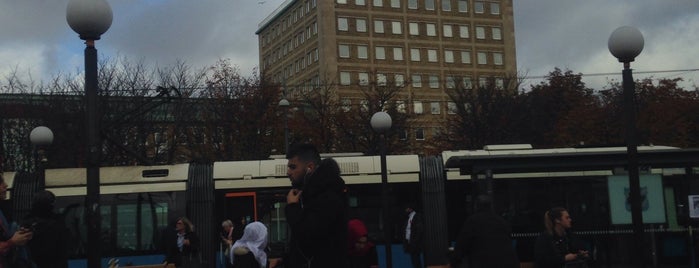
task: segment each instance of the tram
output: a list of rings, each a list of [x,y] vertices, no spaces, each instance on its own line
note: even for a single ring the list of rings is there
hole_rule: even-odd
[[[625,147],[534,149],[529,146],[509,145],[505,146],[486,146],[483,150],[447,151],[438,156],[387,155],[387,174],[390,191],[389,196],[382,196],[380,157],[357,155],[324,155],[337,160],[348,189],[351,216],[363,219],[377,245],[383,266],[386,242],[391,240],[393,264],[397,268],[410,259],[403,255],[400,242],[402,221],[401,205],[411,201],[419,203],[424,213],[428,239],[424,256],[426,264],[443,261],[465,218],[470,214],[474,196],[485,193],[493,196],[495,210],[512,224],[513,230],[513,243],[522,262],[533,262],[533,240],[543,228],[543,212],[553,206],[567,207],[573,218],[574,229],[587,242],[596,263],[603,267],[629,263],[634,255],[624,250],[631,244],[630,223],[617,219],[623,213],[616,210],[618,195],[609,187],[625,178],[623,168]],[[121,265],[145,265],[162,263],[164,259],[162,237],[177,217],[186,216],[193,222],[200,237],[203,261],[207,267],[220,267],[225,260],[220,251],[220,223],[227,218],[236,221],[261,221],[269,227],[270,257],[281,257],[288,235],[284,212],[285,202],[290,183],[286,175],[286,158],[251,161],[227,161],[204,164],[191,163],[157,166],[100,167],[101,250],[104,267],[110,259],[118,259]],[[645,221],[655,256],[651,261],[663,264],[689,263],[694,250],[691,228],[698,223],[689,216],[689,196],[699,195],[699,151],[661,146],[640,146],[639,153],[643,169],[642,177],[652,181],[646,189],[650,208],[661,209],[651,221]],[[86,173],[84,168],[45,169],[45,188],[57,195],[56,208],[62,215],[70,231],[69,247],[71,268],[86,267],[87,232],[85,222]],[[35,175],[7,172],[5,177],[10,189],[14,211],[19,215],[28,211],[26,199],[38,188]],[[382,198],[388,198],[393,210],[385,213],[381,210]],[[384,228],[395,230],[393,237],[384,237]],[[643,157],[657,153],[650,161]],[[384,219],[392,226],[381,226]]]

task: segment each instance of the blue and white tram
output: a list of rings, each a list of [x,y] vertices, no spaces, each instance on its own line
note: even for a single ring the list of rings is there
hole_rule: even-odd
[[[634,254],[625,251],[630,241],[630,224],[612,224],[609,178],[623,172],[625,147],[539,149],[518,145],[488,146],[482,150],[444,152],[440,156],[392,155],[387,156],[389,196],[393,211],[384,216],[382,209],[380,156],[332,156],[339,164],[348,188],[351,216],[364,219],[381,255],[385,252],[382,217],[386,217],[393,227],[393,265],[400,268],[410,260],[403,255],[400,243],[401,204],[408,201],[417,201],[422,204],[430,239],[424,256],[426,264],[443,262],[450,242],[454,240],[464,220],[471,212],[470,205],[474,195],[485,193],[492,194],[495,203],[494,208],[510,222],[513,228],[513,243],[522,262],[532,262],[534,237],[542,228],[542,213],[553,206],[567,206],[573,218],[575,230],[581,233],[594,253],[596,263],[603,267],[629,263]],[[219,251],[220,223],[225,219],[265,222],[270,231],[271,257],[279,257],[284,250],[287,232],[284,214],[285,198],[290,184],[286,174],[286,159],[271,159],[256,161],[230,161],[207,164],[183,164],[160,166],[104,167],[100,169],[102,232],[101,254],[105,267],[108,259],[117,258],[122,266],[129,264],[137,265],[158,264],[164,260],[161,236],[177,217],[186,216],[192,220],[202,240],[203,258],[209,267],[215,267],[224,261]],[[661,146],[641,146],[638,153],[644,174],[657,176],[660,180],[664,216],[661,222],[645,225],[652,233],[653,262],[663,265],[685,264],[690,262],[696,239],[691,230],[699,221],[689,216],[687,195],[699,195],[699,152]],[[64,216],[72,234],[68,245],[71,255],[70,267],[86,267],[86,234],[84,205],[86,190],[86,169],[46,169],[46,188],[57,195],[56,207]],[[11,172],[5,174],[12,200],[26,200],[29,186]],[[380,256],[381,266],[385,257]]]

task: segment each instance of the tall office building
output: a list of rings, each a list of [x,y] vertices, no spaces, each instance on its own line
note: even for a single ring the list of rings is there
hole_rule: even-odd
[[[454,105],[444,91],[457,81],[465,87],[483,87],[487,84],[506,89],[510,78],[516,77],[516,62],[513,8],[512,0],[286,0],[279,8],[260,23],[258,30],[261,72],[265,78],[286,85],[288,98],[293,99],[296,92],[330,84],[336,88],[335,95],[343,105],[352,106],[368,102],[357,93],[359,86],[371,82],[404,84],[401,94],[406,97],[405,111],[416,116],[404,138],[419,143],[433,136],[442,122],[450,117]]]

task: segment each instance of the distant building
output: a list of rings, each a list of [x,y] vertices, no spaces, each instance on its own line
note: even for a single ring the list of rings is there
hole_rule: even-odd
[[[441,121],[446,120],[455,108],[445,92],[445,87],[455,87],[455,81],[463,82],[463,87],[481,88],[485,86],[513,89],[516,70],[515,35],[512,0],[497,0],[485,1],[463,0],[288,0],[260,23],[256,33],[259,37],[260,71],[266,78],[284,85],[291,100],[300,90],[310,90],[321,85],[337,85],[336,94],[343,106],[356,107],[367,102],[357,92],[360,85],[372,82],[404,84],[405,111],[417,115],[404,135],[411,143],[422,143],[439,130]]]

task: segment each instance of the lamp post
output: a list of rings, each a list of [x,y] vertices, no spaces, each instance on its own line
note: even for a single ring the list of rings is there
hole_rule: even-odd
[[[382,224],[384,227],[384,231],[386,251],[386,268],[392,268],[392,249],[391,251],[392,225],[389,220],[390,206],[388,198],[387,165],[386,160],[386,132],[391,128],[392,120],[389,114],[385,112],[375,112],[371,118],[370,123],[374,131],[381,134],[381,139],[380,144],[381,155],[380,159],[381,163],[382,200],[383,213]]]
[[[38,185],[39,190],[45,190],[45,168],[48,161],[46,154],[46,147],[52,144],[54,137],[53,133],[48,127],[42,126],[38,126],[31,131],[29,137],[32,144],[35,148],[36,158],[38,169],[39,176]]]
[[[640,53],[644,46],[644,40],[640,31],[634,27],[628,26],[623,26],[616,29],[610,36],[608,42],[608,46],[610,53],[623,63],[622,80],[626,126],[626,135],[629,183],[632,220],[634,237],[637,248],[636,254],[639,256],[646,256],[646,252],[643,240],[643,220],[641,207],[640,184],[638,164],[637,148],[635,102],[635,83],[632,77],[632,71],[630,65]],[[636,258],[639,268],[643,266],[644,258]]]
[[[284,130],[285,154],[288,154],[289,148],[289,137],[288,118],[289,114],[288,113],[288,109],[290,105],[290,102],[285,98],[283,98],[279,101],[278,106],[283,109],[284,125]]]
[[[67,7],[66,19],[69,26],[79,35],[80,39],[85,40],[86,47],[84,52],[85,68],[86,130],[87,134],[87,143],[86,147],[87,159],[86,170],[87,178],[87,193],[85,205],[87,212],[87,267],[96,268],[101,266],[100,252],[101,248],[100,233],[101,225],[99,199],[100,189],[99,165],[101,152],[101,143],[99,132],[98,91],[98,80],[97,51],[94,45],[94,40],[99,40],[101,35],[108,30],[112,22],[112,11],[108,3],[104,0],[69,0]]]

